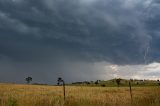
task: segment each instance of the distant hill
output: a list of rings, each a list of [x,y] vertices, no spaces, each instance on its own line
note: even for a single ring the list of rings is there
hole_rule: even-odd
[[[158,80],[145,80],[133,79],[127,80],[129,79],[121,79],[120,77],[120,86],[124,86],[124,87],[129,85],[129,81],[130,81],[132,86],[160,86],[160,81]],[[74,82],[71,84],[68,85],[76,85],[74,86],[78,85],[79,87],[79,85],[84,86],[95,86],[110,87],[114,87],[115,86],[116,87],[117,86],[117,82],[115,81],[118,79],[111,79],[106,81],[102,80],[90,81],[76,82]]]

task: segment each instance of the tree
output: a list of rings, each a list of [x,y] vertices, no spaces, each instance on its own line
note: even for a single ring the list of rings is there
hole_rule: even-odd
[[[95,83],[97,86],[99,84],[99,80],[98,79]]]
[[[32,81],[32,77],[28,77],[25,79],[28,84]]]
[[[60,85],[60,82],[63,82],[62,78],[60,76],[57,81],[57,85]]]
[[[160,81],[158,80],[157,79],[158,85],[160,85]]]
[[[116,82],[118,86],[119,87],[121,79],[119,78],[115,80],[117,81]]]

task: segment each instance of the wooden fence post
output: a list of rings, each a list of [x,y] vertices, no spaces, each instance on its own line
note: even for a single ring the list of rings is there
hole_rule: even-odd
[[[132,91],[131,82],[129,80],[129,86],[130,90],[131,102],[132,100]]]
[[[61,81],[63,85],[63,90],[64,102],[65,100],[65,84],[64,80],[61,80],[63,79],[59,77],[57,81],[59,82],[57,84],[59,85]]]
[[[65,102],[65,82],[63,80],[63,88],[64,100]]]

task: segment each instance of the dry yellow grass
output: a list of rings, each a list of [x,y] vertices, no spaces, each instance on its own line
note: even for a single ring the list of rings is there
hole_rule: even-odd
[[[63,96],[62,87],[56,86],[50,86],[30,85],[26,85],[6,84],[0,84],[0,106],[160,106],[160,87],[134,87],[133,90],[133,98],[132,102],[130,96],[129,92],[129,88],[125,87],[118,87],[120,88],[114,87],[97,87],[71,86],[67,86],[66,89],[66,101],[63,100]]]

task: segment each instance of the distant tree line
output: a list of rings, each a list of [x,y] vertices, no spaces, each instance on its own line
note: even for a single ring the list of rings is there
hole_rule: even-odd
[[[132,84],[136,85],[134,84],[138,85],[142,85],[146,84],[144,85],[151,83],[149,84],[155,85],[156,84],[160,86],[160,83],[159,78],[157,81],[153,80],[147,80],[143,79],[145,80],[133,79],[127,80],[119,78],[115,79],[109,80],[108,81],[112,82],[113,85],[114,83],[117,84],[118,88],[121,84],[124,85],[126,84],[124,83],[128,84],[129,80]],[[71,83],[73,84],[82,85],[80,84],[85,85],[93,85],[94,86],[95,85],[104,87],[105,85],[106,87],[107,81],[97,80],[95,81],[90,81],[76,82]],[[26,83],[29,84],[32,82],[33,78],[29,76],[25,78]],[[58,84],[59,86],[60,82],[63,82],[62,78],[59,77],[58,80]],[[32,84],[39,85],[47,85],[49,84],[34,83]]]

